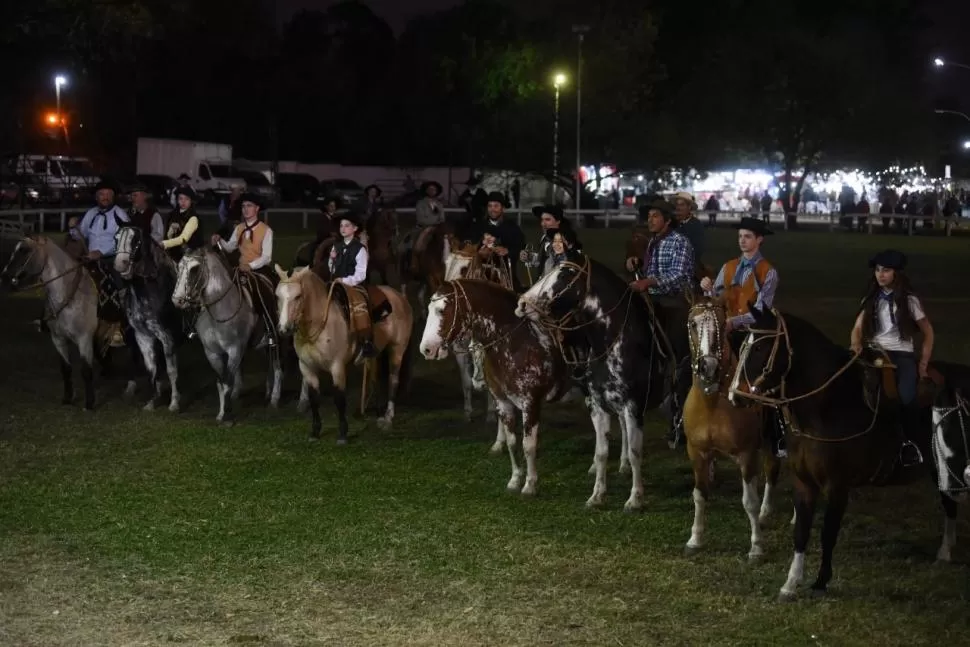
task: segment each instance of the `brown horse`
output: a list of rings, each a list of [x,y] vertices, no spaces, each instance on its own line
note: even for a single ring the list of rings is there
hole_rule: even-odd
[[[277,265],[276,269],[281,281],[276,290],[279,306],[279,329],[282,334],[294,333],[294,343],[304,381],[307,387],[312,418],[311,439],[319,439],[321,431],[319,407],[319,373],[324,370],[331,374],[335,389],[335,403],[339,418],[338,444],[347,444],[346,391],[347,368],[354,356],[354,337],[347,318],[333,298],[334,289],[341,289],[343,285],[327,284],[308,268],[297,269],[290,276]],[[401,388],[406,388],[410,370],[410,340],[413,323],[412,310],[406,299],[398,292],[386,286],[378,286],[391,307],[390,315],[374,325],[374,344],[386,362],[388,400],[384,416],[378,421],[382,428],[390,428],[395,412],[395,399]]]
[[[433,292],[444,283],[445,268],[451,249],[450,235],[453,228],[447,222],[432,226],[430,231],[425,231],[412,235],[413,241],[402,241],[399,251],[399,267],[401,283],[401,293],[407,296],[407,287],[410,282],[419,282],[418,300],[420,316],[424,316],[424,309],[429,290]],[[411,248],[408,244],[416,246]]]
[[[570,374],[551,336],[539,325],[527,319],[516,317],[517,294],[493,283],[479,280],[461,279],[445,283],[435,292],[428,307],[428,315],[420,346],[421,353],[428,359],[440,360],[447,357],[449,346],[468,335],[482,347],[485,365],[485,377],[498,405],[500,430],[509,452],[512,473],[506,488],[526,495],[535,495],[537,483],[536,455],[541,407],[543,403],[559,401],[571,390]],[[526,479],[523,487],[522,473],[515,456],[516,437],[514,416],[516,408],[522,412],[523,448],[526,460]]]
[[[737,408],[727,399],[728,383],[734,373],[725,366],[730,356],[730,349],[723,333],[725,326],[725,310],[722,303],[706,298],[695,302],[688,315],[693,382],[685,404],[683,418],[688,454],[692,464],[695,484],[693,492],[695,515],[690,537],[685,550],[688,555],[703,547],[705,528],[705,508],[710,492],[710,476],[715,452],[733,458],[741,469],[743,492],[742,502],[751,526],[751,547],[748,557],[753,561],[764,554],[760,524],[770,515],[770,494],[778,479],[780,463],[764,440],[762,407]],[[760,505],[758,496],[759,454],[763,449],[767,475],[764,498]]]

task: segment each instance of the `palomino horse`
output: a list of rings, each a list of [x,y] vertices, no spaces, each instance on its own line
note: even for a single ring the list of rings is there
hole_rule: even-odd
[[[694,303],[687,317],[691,352],[692,385],[685,403],[683,420],[688,454],[692,464],[695,483],[693,493],[695,513],[691,534],[685,550],[690,554],[701,548],[704,542],[706,505],[710,492],[710,475],[715,452],[733,458],[740,466],[743,490],[742,503],[751,525],[751,546],[748,558],[754,560],[763,556],[761,525],[770,513],[770,496],[779,475],[780,464],[765,439],[763,432],[763,413],[760,407],[739,408],[732,406],[727,397],[728,383],[734,373],[727,366],[731,353],[725,334],[725,310],[722,303],[706,298]],[[762,450],[767,470],[767,481],[759,513],[758,477]]]
[[[99,291],[90,275],[83,266],[75,261],[61,248],[45,236],[28,236],[18,243],[2,273],[3,281],[15,289],[28,289],[38,284],[44,287],[49,311],[47,318],[51,339],[59,355],[63,387],[62,404],[70,404],[74,397],[70,344],[77,346],[81,360],[81,372],[85,390],[84,409],[94,409],[95,395],[93,376],[93,364],[95,357],[95,338],[99,327],[98,314]]]
[[[619,418],[623,443],[620,471],[632,470],[632,488],[624,510],[631,511],[642,509],[644,492],[641,472],[643,415],[646,409],[659,407],[663,394],[664,362],[651,328],[651,319],[646,301],[629,289],[625,281],[601,264],[579,252],[568,253],[567,259],[542,277],[519,300],[516,315],[529,318],[562,333],[561,346],[569,349],[579,357],[569,362],[582,372],[581,381],[589,394],[588,401],[597,439],[594,465],[590,471],[596,473],[596,487],[587,505],[596,506],[604,504],[606,489],[606,466],[609,452],[608,439],[612,414]]]
[[[499,413],[500,434],[506,441],[513,473],[506,488],[527,495],[535,495],[537,482],[536,455],[542,402],[560,401],[570,390],[572,385],[569,372],[550,335],[538,324],[515,316],[517,294],[496,284],[479,280],[462,279],[446,283],[432,296],[420,347],[421,352],[427,359],[443,359],[456,340],[469,336],[482,346],[486,365],[485,374],[489,389],[496,399]],[[525,485],[515,454],[516,437],[514,416],[516,408],[522,412],[523,448],[526,460]]]
[[[464,400],[464,409],[467,422],[473,419],[472,395],[474,390],[485,390],[487,395],[486,412],[486,422],[496,422],[495,401],[485,382],[483,357],[480,344],[472,343],[470,339],[464,338],[452,343],[452,351],[459,366]],[[485,268],[478,256],[478,245],[468,241],[461,245],[453,236],[450,240],[450,249],[445,268],[445,282],[465,278],[482,279],[501,284],[501,277],[494,273],[489,273]],[[499,425],[496,439],[491,449],[491,453],[500,453],[505,446],[505,438]]]
[[[754,310],[756,319],[742,346],[729,397],[734,405],[753,402],[780,407],[787,426],[787,450],[793,475],[795,504],[794,556],[779,599],[793,600],[804,572],[804,561],[816,506],[823,493],[827,500],[822,536],[822,556],[819,572],[812,589],[815,594],[824,594],[832,575],[832,558],[851,488],[888,481],[905,482],[916,475],[912,469],[895,469],[900,443],[898,407],[880,391],[873,397],[866,397],[866,367],[856,356],[834,343],[810,323],[794,316]],[[948,560],[952,538],[948,535],[956,516],[956,502],[947,490],[940,492],[947,520],[945,536],[937,558]],[[929,457],[932,425],[929,406],[925,411],[925,433],[909,438]]]
[[[176,413],[180,408],[180,399],[177,385],[178,369],[176,349],[177,341],[181,335],[181,321],[171,302],[175,281],[175,269],[172,262],[162,248],[150,238],[146,239],[142,229],[132,226],[125,226],[118,230],[114,268],[128,285],[124,302],[127,319],[132,328],[152,384],[152,395],[144,408],[149,411],[154,409],[156,400],[161,397],[162,383],[159,378],[155,352],[155,340],[161,343],[171,390],[169,410]]]
[[[246,350],[261,339],[263,333],[260,316],[253,301],[259,295],[250,295],[242,286],[238,277],[232,274],[223,256],[205,248],[184,253],[178,265],[176,285],[171,299],[177,308],[199,310],[194,326],[209,362],[216,374],[220,406],[217,420],[229,422],[232,418],[231,401],[238,399],[242,386],[242,361]],[[273,347],[268,347],[269,367],[266,385],[266,396],[271,407],[276,408],[279,402],[283,374],[280,355]]]
[[[434,292],[444,281],[445,266],[451,250],[450,235],[452,227],[445,222],[432,227],[430,231],[422,231],[417,234],[408,234],[401,243],[398,253],[401,284],[401,293],[407,297],[407,287],[410,282],[419,282],[418,299],[420,316],[424,317],[424,309],[429,291]],[[412,249],[411,246],[416,244],[420,239],[423,243],[423,249]],[[408,236],[413,236],[415,240],[408,241]]]
[[[334,283],[328,284],[307,268],[296,270],[289,276],[278,264],[275,268],[281,279],[276,291],[279,310],[278,328],[281,334],[294,333],[294,343],[312,414],[311,439],[319,439],[321,432],[319,405],[320,387],[319,375],[322,370],[330,373],[335,387],[335,404],[339,419],[338,444],[346,444],[348,429],[346,414],[346,389],[347,367],[354,355],[353,335],[348,321],[333,298]],[[395,400],[402,388],[406,388],[410,373],[410,340],[413,324],[412,310],[403,295],[386,286],[378,286],[390,304],[391,314],[373,326],[374,344],[382,356],[388,379],[388,400],[384,415],[378,422],[382,428],[390,428],[395,414]]]

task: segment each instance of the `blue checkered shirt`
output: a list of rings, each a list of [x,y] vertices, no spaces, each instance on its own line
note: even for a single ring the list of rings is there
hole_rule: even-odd
[[[646,278],[653,277],[657,279],[657,285],[649,287],[649,293],[658,296],[679,294],[693,281],[695,260],[692,246],[688,239],[674,229],[658,240],[654,238],[648,246],[643,261],[643,265],[646,269]]]

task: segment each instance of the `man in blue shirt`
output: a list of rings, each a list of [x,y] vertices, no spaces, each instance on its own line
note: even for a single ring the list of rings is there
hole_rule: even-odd
[[[666,394],[663,410],[671,418],[671,429],[667,439],[672,447],[676,447],[682,416],[682,408],[690,388],[691,378],[689,365],[690,351],[687,324],[689,306],[685,293],[692,290],[695,262],[693,249],[689,240],[677,231],[673,205],[663,200],[658,200],[641,208],[641,215],[646,212],[647,227],[652,236],[642,260],[643,278],[639,277],[629,284],[631,289],[638,292],[647,292],[654,305],[658,321],[669,341],[674,360],[670,365],[673,375],[665,382]]]
[[[115,204],[116,187],[102,180],[95,188],[96,206],[84,214],[79,226],[80,233],[86,242],[88,251],[86,259],[93,267],[95,276],[100,279],[100,288],[110,297],[99,312],[99,317],[111,322],[109,326],[108,341],[111,346],[125,346],[121,328],[122,310],[114,298],[123,285],[114,268],[114,257],[116,253],[116,235],[123,224],[129,222],[129,215]]]

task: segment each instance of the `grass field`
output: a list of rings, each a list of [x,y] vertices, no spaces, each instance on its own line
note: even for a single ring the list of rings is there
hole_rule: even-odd
[[[539,494],[534,501],[507,494],[508,458],[488,456],[494,426],[463,421],[455,363],[416,361],[416,378],[390,433],[355,418],[350,446],[336,448],[333,408],[325,398],[323,443],[308,444],[309,418],[295,412],[296,376],[290,375],[281,412],[262,407],[262,358],[250,362],[239,424],[230,429],[215,425],[216,400],[212,373],[195,346],[182,350],[183,414],[147,413],[120,398],[121,382],[99,382],[97,412],[59,406],[60,384],[53,347],[27,325],[41,307],[35,295],[2,295],[0,306],[0,645],[699,645],[966,645],[970,639],[968,548],[959,544],[953,566],[933,565],[943,524],[932,482],[908,489],[860,490],[853,496],[839,545],[828,599],[775,603],[791,554],[787,476],[766,533],[767,556],[761,564],[747,564],[748,531],[736,469],[723,460],[708,517],[708,547],[693,559],[681,556],[692,523],[691,478],[686,457],[665,447],[660,419],[648,417],[645,442],[646,513],[634,516],[621,513],[630,479],[616,474],[615,445],[607,509],[591,512],[582,506],[591,489],[592,427],[581,406],[549,407],[540,435]],[[966,326],[968,242],[964,239],[794,232],[775,235],[766,251],[781,272],[780,306],[807,317],[838,339],[846,339],[872,252],[892,244],[906,250],[938,334],[938,355],[970,363]],[[587,249],[600,259],[621,262],[623,231],[582,231]],[[734,252],[732,229],[710,232],[710,259],[725,259]],[[298,241],[287,237],[276,255],[288,261]],[[817,527],[807,572],[817,568]],[[970,536],[964,512],[959,535]]]

